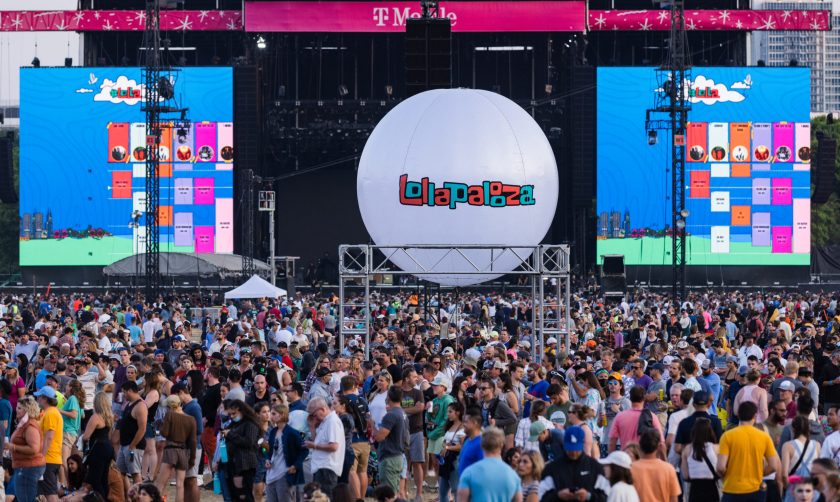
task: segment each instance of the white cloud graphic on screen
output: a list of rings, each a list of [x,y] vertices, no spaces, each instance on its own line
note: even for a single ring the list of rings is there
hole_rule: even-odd
[[[699,97],[689,97],[689,101],[693,103],[702,103],[708,105],[713,105],[717,103],[728,102],[738,103],[744,100],[745,96],[737,91],[731,90],[724,84],[717,84],[712,80],[700,75],[695,78],[694,82],[688,84],[691,89],[697,89],[704,90],[708,89],[717,91],[718,97],[713,98]]]
[[[144,99],[145,91],[145,86],[135,81],[124,76],[119,76],[115,82],[105,78],[100,86],[101,91],[94,96],[94,101],[101,101],[110,102],[116,104],[123,103],[127,105],[135,105]]]
[[[85,88],[80,88],[75,91],[77,93],[90,93],[95,92],[91,89]]]

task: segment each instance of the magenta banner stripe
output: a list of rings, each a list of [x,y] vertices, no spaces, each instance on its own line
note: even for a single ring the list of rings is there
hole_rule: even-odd
[[[404,32],[406,19],[421,17],[420,2],[405,1],[399,2],[320,2],[278,1],[274,2],[245,2],[246,31],[263,32]],[[440,2],[439,16],[451,19],[453,32],[511,32],[574,31],[583,32],[586,28],[586,18],[585,3],[581,1],[564,1],[480,2]]]
[[[197,31],[325,32],[403,32],[406,18],[419,16],[419,2],[246,2],[245,11],[247,22],[243,22],[243,12],[238,10],[169,10],[161,12],[161,26],[163,30]],[[670,13],[664,10],[590,10],[587,17],[584,1],[549,1],[502,2],[486,1],[441,3],[441,14],[452,19],[454,32],[478,32],[607,31],[663,31],[669,29]],[[780,30],[825,31],[831,29],[829,10],[687,10],[685,14],[687,29],[699,31],[776,31]],[[145,26],[145,12],[137,10],[70,10],[66,11],[0,11],[0,31],[142,31]]]

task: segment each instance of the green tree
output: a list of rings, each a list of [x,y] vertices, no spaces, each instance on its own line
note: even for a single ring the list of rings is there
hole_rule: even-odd
[[[18,204],[8,204],[0,203],[0,276],[10,273],[15,273],[19,271],[19,232],[20,224]],[[19,147],[17,141],[17,135],[15,135],[13,150],[13,160],[12,165],[14,190],[18,193],[19,181]]]
[[[823,246],[833,244],[840,244],[840,225],[838,225],[838,216],[840,216],[840,197],[839,199],[836,189],[825,204],[812,204],[812,221],[811,225],[812,239],[812,246]],[[813,118],[811,123],[812,133],[812,159],[816,158],[818,147],[817,136],[821,134],[835,138],[840,144],[840,123],[828,124],[826,117]],[[835,153],[834,182],[836,187],[840,177],[840,166]]]

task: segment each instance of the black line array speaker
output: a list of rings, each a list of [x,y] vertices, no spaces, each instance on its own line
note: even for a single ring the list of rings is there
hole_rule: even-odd
[[[837,147],[837,143],[836,139],[826,136],[818,137],[818,148],[816,158],[813,159],[813,176],[815,188],[812,198],[812,202],[818,204],[822,204],[827,202],[831,194],[836,191],[835,165]]]
[[[13,140],[9,137],[2,137],[0,140],[0,202],[10,204],[14,204],[18,202],[17,194],[14,186],[13,169],[12,165],[13,161],[12,151],[13,149]]]
[[[236,66],[233,73],[234,95],[234,162],[236,170],[240,175],[234,178],[234,192],[238,201],[234,206],[234,218],[237,223],[234,227],[234,252],[241,254],[249,250],[252,255],[254,242],[261,242],[259,227],[253,224],[252,215],[244,214],[242,191],[244,187],[242,181],[243,175],[247,172],[262,176],[261,157],[261,100],[260,89],[261,81],[258,66]]]
[[[256,173],[261,174],[259,167],[261,133],[259,105],[259,69],[255,66],[234,67],[234,142],[236,146],[234,152],[236,170],[251,169]]]
[[[571,148],[571,172],[570,176],[572,205],[591,207],[595,196],[595,114],[596,110],[595,97],[595,81],[596,75],[594,66],[577,66],[573,69],[572,78],[572,91],[576,94],[568,100],[567,114],[571,122],[567,129],[571,132],[570,144]]]
[[[424,19],[407,19],[406,26],[405,53],[406,85],[406,93],[407,97],[432,89],[450,88],[452,79],[451,50],[451,21],[447,18],[434,18]]]

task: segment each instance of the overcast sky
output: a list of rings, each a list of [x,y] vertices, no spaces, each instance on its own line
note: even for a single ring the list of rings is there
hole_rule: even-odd
[[[0,105],[17,105],[19,100],[19,67],[29,66],[36,53],[37,42],[37,54],[42,66],[63,66],[65,57],[68,57],[68,42],[69,44],[69,57],[73,58],[74,65],[79,65],[79,46],[80,36],[75,32],[28,32],[22,33],[0,32]],[[0,0],[0,11],[17,10],[75,10],[77,6],[76,0]]]

